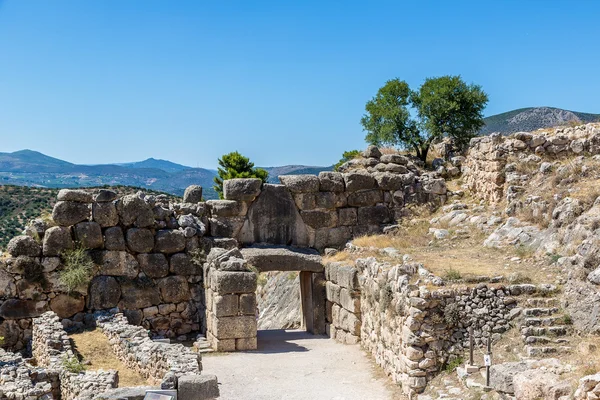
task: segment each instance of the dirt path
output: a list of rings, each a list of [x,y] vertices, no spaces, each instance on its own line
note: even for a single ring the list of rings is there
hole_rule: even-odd
[[[216,374],[220,382],[221,400],[278,400],[311,399],[332,400],[392,400],[392,393],[387,387],[387,379],[381,376],[375,377],[372,364],[358,346],[345,346],[325,337],[310,335],[303,331],[291,330],[273,330],[258,332],[258,351],[207,355],[203,357],[203,373]]]

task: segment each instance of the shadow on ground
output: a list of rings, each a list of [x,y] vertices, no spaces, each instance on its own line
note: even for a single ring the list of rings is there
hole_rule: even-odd
[[[299,330],[259,330],[257,333],[258,349],[250,352],[253,353],[270,354],[277,353],[300,352],[310,351],[307,348],[297,343],[293,343],[292,341],[319,339],[328,339],[328,336],[315,335]]]

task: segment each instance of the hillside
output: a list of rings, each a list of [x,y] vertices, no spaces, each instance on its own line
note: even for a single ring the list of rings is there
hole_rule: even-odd
[[[485,125],[480,132],[483,136],[495,132],[499,132],[504,135],[522,131],[532,131],[543,128],[548,128],[568,124],[586,123],[600,121],[600,114],[594,114],[571,111],[557,108],[547,107],[531,107],[514,110],[484,118]]]
[[[0,249],[3,249],[11,238],[20,234],[23,230],[29,221],[40,216],[44,217],[50,214],[55,203],[57,194],[59,189],[6,185],[0,185]],[[122,195],[134,193],[141,190],[154,194],[159,194],[159,192],[136,187],[118,186],[107,187]]]
[[[119,185],[139,187],[165,192],[175,195],[181,196],[187,186],[194,184],[202,186],[204,190],[204,198],[209,199],[214,199],[218,197],[213,188],[213,179],[217,174],[216,170],[201,168],[192,168],[166,160],[150,158],[142,161],[118,164],[80,165],[71,163],[30,150],[22,150],[11,153],[0,153],[0,184],[11,185],[55,188],[84,187],[111,185]],[[323,170],[331,170],[331,167],[306,166],[302,165],[289,165],[291,166],[269,167],[264,168],[269,172],[269,182],[278,183],[277,176],[292,174],[316,174]]]

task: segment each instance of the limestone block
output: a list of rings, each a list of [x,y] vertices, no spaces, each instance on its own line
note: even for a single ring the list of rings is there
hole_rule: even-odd
[[[17,319],[37,317],[44,313],[48,308],[47,302],[43,301],[13,299],[5,300],[0,307],[0,318],[7,319]]]
[[[338,221],[337,211],[315,210],[311,210],[309,211],[301,211],[300,214],[305,224],[315,229],[322,228],[331,228],[336,226]]]
[[[57,225],[62,226],[69,226],[87,220],[90,215],[90,209],[89,204],[85,203],[70,201],[58,201],[53,208],[52,218]]]
[[[323,171],[318,174],[319,182],[319,190],[325,192],[343,192],[345,188],[344,179],[343,175],[339,172]]]
[[[70,229],[65,227],[56,226],[48,229],[45,233],[43,241],[43,256],[58,256],[65,250],[74,249],[74,244],[73,240],[71,236]]]
[[[330,281],[326,281],[326,299],[331,302],[336,304],[340,304],[340,300],[341,286],[337,285]]]
[[[224,181],[223,184],[223,197],[227,200],[252,201],[260,194],[262,185],[262,180],[255,178],[237,178]]]
[[[126,245],[122,229],[118,226],[114,227],[107,228],[104,232],[104,245],[107,250],[116,250],[120,251],[122,250],[126,250]]]
[[[301,193],[318,192],[320,183],[318,177],[314,175],[283,175],[278,177],[281,183],[287,187],[291,192],[296,193]]]
[[[117,193],[111,190],[104,189],[100,189],[96,195],[94,197],[94,201],[99,202],[111,202],[117,199],[118,196]]]
[[[156,233],[155,242],[155,251],[167,254],[175,253],[180,252],[184,250],[186,245],[186,240],[183,231],[172,229],[166,229],[164,230],[160,230]]]
[[[97,251],[91,254],[95,264],[98,265],[100,274],[105,275],[118,276],[122,276],[131,278],[135,278],[139,272],[139,265],[134,256],[127,252],[123,251]]]
[[[388,172],[378,172],[373,174],[373,176],[377,182],[379,188],[383,190],[389,191],[393,191],[401,189],[404,185],[404,179],[399,175],[394,173]]]
[[[257,245],[241,249],[241,252],[245,260],[256,268],[261,272],[272,271],[300,271],[323,272],[322,259],[316,250],[294,247],[271,246]]]
[[[294,201],[299,210],[311,210],[317,207],[316,204],[316,193],[294,193],[293,196]]]
[[[185,190],[183,197],[183,202],[186,203],[194,203],[192,204],[198,203],[202,201],[202,194],[203,190],[201,186],[197,185],[189,185]]]
[[[347,310],[353,313],[361,313],[360,304],[360,292],[355,290],[350,290],[346,288],[341,288],[340,290],[339,297],[341,306]]]
[[[14,257],[23,256],[27,256],[36,257],[41,254],[41,248],[37,241],[32,238],[32,237],[24,235],[14,237],[10,240],[7,246],[7,250],[10,255]]]
[[[257,275],[253,272],[244,272],[222,271],[214,270],[210,273],[211,277],[210,279],[211,289],[215,292],[220,294],[231,293],[252,293],[256,291],[257,285]]]
[[[137,255],[137,260],[141,269],[148,277],[153,278],[160,278],[168,275],[169,269],[169,264],[165,255],[161,253],[143,253]]]
[[[220,340],[225,339],[247,338],[256,337],[257,323],[255,316],[236,316],[234,317],[221,317],[215,319],[213,329],[213,335]]]
[[[107,227],[116,226],[119,221],[117,210],[115,204],[111,202],[96,202],[92,204],[92,219],[96,222],[102,227]]]
[[[211,218],[209,219],[211,236],[218,237],[237,237],[245,221],[245,217],[241,216],[237,216],[233,217],[225,217]]]
[[[357,223],[357,209],[352,207],[348,207],[350,208],[340,208],[338,211],[338,215],[339,225],[348,226],[356,225]]]
[[[50,309],[56,313],[59,318],[69,318],[76,314],[84,309],[85,305],[85,301],[84,297],[76,293],[72,294],[66,294],[60,293],[50,301]]]
[[[368,189],[374,189],[376,186],[376,182],[372,175],[365,171],[354,171],[342,174],[345,182],[346,191],[351,192]]]
[[[153,233],[149,229],[141,228],[129,228],[126,233],[126,240],[130,251],[138,253],[146,253],[151,252],[154,246],[154,237]]]
[[[170,265],[170,272],[176,275],[202,275],[202,270],[201,266],[196,264],[192,260],[187,254],[183,253],[176,253],[171,256],[169,261]]]
[[[358,208],[358,213],[357,220],[360,225],[371,225],[384,224],[390,222],[390,213],[389,209],[385,206],[381,205],[375,205],[377,206],[363,207]]]
[[[335,209],[337,201],[339,195],[333,192],[319,192],[314,194],[315,198],[315,204],[316,208],[325,209]]]
[[[255,293],[250,293],[246,294],[241,294],[239,297],[239,312],[244,315],[256,315],[256,297]]]
[[[216,317],[220,317],[237,316],[239,311],[238,307],[239,301],[239,296],[235,294],[226,294],[224,295],[218,295],[214,296],[213,301],[212,310]]]
[[[256,337],[253,337],[249,338],[241,338],[235,339],[236,343],[236,350],[240,351],[255,350],[257,349],[257,339]]]
[[[355,345],[360,343],[360,336],[354,335],[350,333],[347,333],[345,334],[344,343],[350,345]]]
[[[154,214],[151,206],[143,200],[140,194],[124,195],[120,200],[118,200],[116,205],[121,223],[125,226],[130,226],[135,224],[135,226],[140,228],[149,227],[154,224]]]
[[[358,192],[350,193],[348,196],[348,206],[359,207],[370,206],[374,205],[383,201],[383,194],[381,190],[375,189],[370,190],[366,190]]]
[[[204,400],[215,399],[219,397],[219,391],[217,379],[216,375],[209,375],[204,374],[200,375],[185,375],[178,378],[178,389],[177,387],[178,398],[188,400]]]
[[[384,163],[391,163],[395,164],[404,165],[408,164],[408,159],[404,156],[397,154],[385,154],[380,157],[380,161]]]
[[[159,291],[155,285],[147,286],[149,285],[140,286],[137,282],[127,279],[121,279],[120,281],[122,297],[118,308],[131,310],[132,309],[140,309],[145,308],[159,304],[161,301]]]
[[[206,203],[209,207],[211,211],[211,215],[215,217],[226,217],[243,216],[247,214],[248,207],[246,202],[231,200],[208,200]]]
[[[338,284],[342,287],[349,289],[359,289],[358,276],[358,271],[355,267],[345,266],[341,266],[337,268],[337,276]]]
[[[352,231],[350,227],[346,226],[339,226],[341,227],[329,228],[322,228],[316,230],[315,235],[314,247],[321,250],[327,247],[338,248],[343,248],[348,241],[352,238]]]
[[[178,276],[168,276],[157,281],[157,285],[160,292],[161,296],[165,302],[170,303],[177,303],[189,300],[190,296],[189,286],[187,281],[185,278]]]
[[[117,306],[121,294],[121,290],[120,286],[115,278],[110,276],[97,276],[90,282],[88,301],[88,308],[97,310],[104,309],[108,309]]]

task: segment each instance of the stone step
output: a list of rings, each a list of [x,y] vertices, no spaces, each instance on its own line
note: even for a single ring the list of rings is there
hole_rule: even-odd
[[[569,340],[564,338],[555,339],[545,336],[529,336],[524,338],[525,343],[528,344],[565,344],[569,342]]]
[[[549,316],[554,314],[558,312],[560,310],[556,307],[545,308],[539,307],[541,308],[529,308],[523,309],[522,313],[526,317],[530,317]]]
[[[210,348],[204,348],[198,349],[198,353],[204,354],[209,353],[213,353],[214,351],[214,349],[213,349],[209,347]]]
[[[521,333],[524,337],[535,336],[552,336],[556,337],[561,336],[565,336],[567,333],[567,327],[562,325],[555,326],[530,326],[521,328]]]
[[[534,326],[549,326],[558,325],[563,322],[563,316],[552,316],[550,317],[533,317],[525,318],[523,327]]]
[[[524,305],[526,307],[532,308],[547,307],[558,307],[559,305],[559,300],[556,298],[527,298]]]
[[[567,346],[531,346],[527,345],[529,346],[525,346],[525,352],[528,357],[541,357],[549,355],[562,354],[571,352],[572,348]]]

